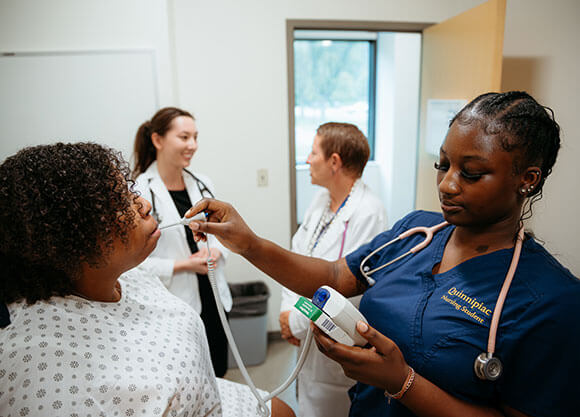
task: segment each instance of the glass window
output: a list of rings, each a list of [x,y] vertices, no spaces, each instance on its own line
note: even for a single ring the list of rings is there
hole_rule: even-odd
[[[313,138],[319,125],[331,121],[351,123],[357,125],[369,140],[372,160],[374,153],[374,86],[374,78],[375,42],[366,40],[297,39],[296,39],[294,43],[295,133],[295,158],[297,164],[304,164],[310,151]]]

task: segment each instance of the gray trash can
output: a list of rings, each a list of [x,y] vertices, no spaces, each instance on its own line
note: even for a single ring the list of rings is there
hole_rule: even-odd
[[[237,346],[245,365],[251,366],[260,364],[264,362],[266,357],[267,341],[267,307],[268,299],[270,295],[269,290],[265,283],[261,281],[241,283],[229,284],[233,300],[232,308],[229,314],[229,323]],[[237,364],[232,352],[228,348],[228,368],[237,368]]]

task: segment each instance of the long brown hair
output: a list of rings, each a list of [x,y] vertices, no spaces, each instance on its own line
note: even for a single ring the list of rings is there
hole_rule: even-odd
[[[172,121],[176,118],[182,116],[190,117],[195,120],[194,116],[190,113],[181,109],[174,107],[166,107],[161,109],[153,116],[151,120],[143,123],[139,128],[136,135],[134,145],[134,155],[135,165],[132,172],[132,177],[135,178],[146,170],[156,159],[156,149],[152,142],[152,134],[156,133],[161,136],[164,136],[171,126]]]

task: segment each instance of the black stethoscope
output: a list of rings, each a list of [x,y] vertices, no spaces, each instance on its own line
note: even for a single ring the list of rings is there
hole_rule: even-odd
[[[375,285],[375,280],[369,275],[413,253],[416,253],[426,247],[431,241],[434,234],[449,224],[446,221],[430,227],[417,227],[410,229],[373,251],[366,257],[362,261],[360,265],[360,272],[367,280],[370,286]],[[491,321],[488,337],[488,341],[487,352],[483,352],[476,357],[474,364],[474,371],[478,378],[482,380],[495,381],[500,377],[503,371],[503,365],[499,358],[494,356],[497,332],[499,321],[505,300],[518,265],[524,238],[524,229],[522,225],[519,230],[511,262],[498,297]],[[407,252],[388,262],[372,270],[363,265],[376,253],[395,242],[417,233],[421,233],[425,234],[425,239]]]
[[[195,181],[200,194],[203,197],[208,197],[203,193],[206,192],[211,198],[215,198],[214,194],[211,191],[203,181],[197,177],[190,171],[184,168],[183,171],[190,175]],[[156,221],[160,224],[162,223],[162,217],[160,213],[158,213],[156,209],[155,194],[151,188],[150,183],[154,178],[149,178],[149,188],[151,195],[151,205],[152,207],[151,214]]]

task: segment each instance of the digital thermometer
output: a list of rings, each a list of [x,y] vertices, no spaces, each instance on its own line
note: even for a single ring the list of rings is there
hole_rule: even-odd
[[[308,317],[322,330],[337,341],[340,341],[328,332],[324,325],[324,319],[340,329],[348,338],[349,343],[340,342],[349,345],[356,345],[363,346],[368,343],[366,339],[357,332],[356,325],[358,321],[368,322],[356,307],[350,301],[337,291],[328,286],[322,286],[314,293],[311,305],[324,313],[314,318],[305,313],[304,308],[298,306],[302,299],[309,301],[303,297],[296,304],[296,308]],[[344,339],[342,335],[339,336]]]
[[[183,217],[183,218],[179,220],[179,222],[174,223],[165,225],[165,224],[162,225],[158,228],[161,230],[168,228],[178,226],[182,226],[180,225],[186,226],[193,221],[205,221],[206,219],[205,213],[201,212],[190,218]]]
[[[347,335],[344,331],[334,323],[330,317],[317,307],[308,299],[304,297],[300,297],[295,306],[298,310],[308,318],[319,328],[336,341],[345,345],[352,346],[355,344],[354,340]]]

